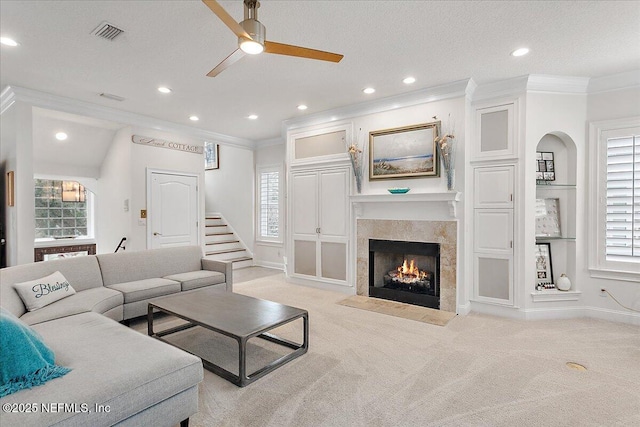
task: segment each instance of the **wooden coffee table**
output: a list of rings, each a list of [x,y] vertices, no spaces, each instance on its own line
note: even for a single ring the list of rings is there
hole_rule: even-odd
[[[148,335],[173,345],[162,337],[197,326],[208,329],[235,339],[239,347],[239,374],[236,375],[209,360],[202,359],[205,368],[241,387],[249,384],[288,362],[306,353],[308,349],[309,322],[308,311],[270,301],[262,300],[226,291],[213,289],[205,289],[197,291],[166,296],[151,300],[148,305]],[[247,341],[255,337],[261,338],[285,346],[294,350],[250,374],[246,373],[247,351]],[[266,332],[272,329],[300,318],[303,318],[303,343],[300,344],[280,338]],[[185,320],[187,324],[157,332],[153,329],[154,311],[163,312]]]

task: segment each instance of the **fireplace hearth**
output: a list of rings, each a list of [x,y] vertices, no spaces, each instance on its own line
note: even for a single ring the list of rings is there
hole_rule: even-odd
[[[427,307],[436,309],[440,309],[440,247],[438,243],[369,239],[369,296]]]

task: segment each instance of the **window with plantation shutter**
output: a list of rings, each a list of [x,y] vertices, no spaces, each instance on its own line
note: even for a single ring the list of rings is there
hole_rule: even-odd
[[[281,182],[281,173],[278,167],[269,167],[267,168],[259,168],[258,180],[259,190],[258,194],[259,200],[259,216],[258,220],[259,236],[259,240],[281,241],[281,220],[280,216],[281,212],[280,204]]]
[[[589,183],[589,214],[587,228],[589,270],[591,277],[636,282],[640,282],[640,116],[589,123],[589,169],[585,172]]]
[[[606,257],[611,260],[640,259],[640,135],[631,135],[625,137],[607,138],[607,145],[606,228]]]

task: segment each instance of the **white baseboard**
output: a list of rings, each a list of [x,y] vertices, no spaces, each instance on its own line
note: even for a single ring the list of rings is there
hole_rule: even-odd
[[[640,313],[631,312],[606,309],[596,307],[574,306],[549,307],[543,308],[521,309],[513,307],[495,305],[471,301],[468,305],[458,305],[459,314],[467,314],[471,311],[479,313],[498,316],[515,319],[531,320],[567,319],[584,317],[593,318],[615,322],[636,325],[640,326]]]
[[[284,263],[278,263],[265,261],[257,260],[254,259],[254,266],[256,266],[274,269],[284,271],[285,267],[284,268]]]
[[[469,314],[471,310],[471,302],[467,302],[467,304],[461,305],[463,304],[459,304],[457,310],[457,314],[460,315],[465,316]]]
[[[302,278],[296,277],[285,276],[288,283],[316,288],[326,290],[333,291],[341,293],[348,295],[356,295],[356,290],[355,286],[348,286],[332,284],[329,283],[311,280],[307,280]]]

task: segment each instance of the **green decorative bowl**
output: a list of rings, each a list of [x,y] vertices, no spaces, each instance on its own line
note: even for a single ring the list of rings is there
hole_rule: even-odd
[[[388,189],[389,193],[394,194],[404,194],[406,193],[411,189],[407,187],[403,187],[401,188],[390,188]]]

